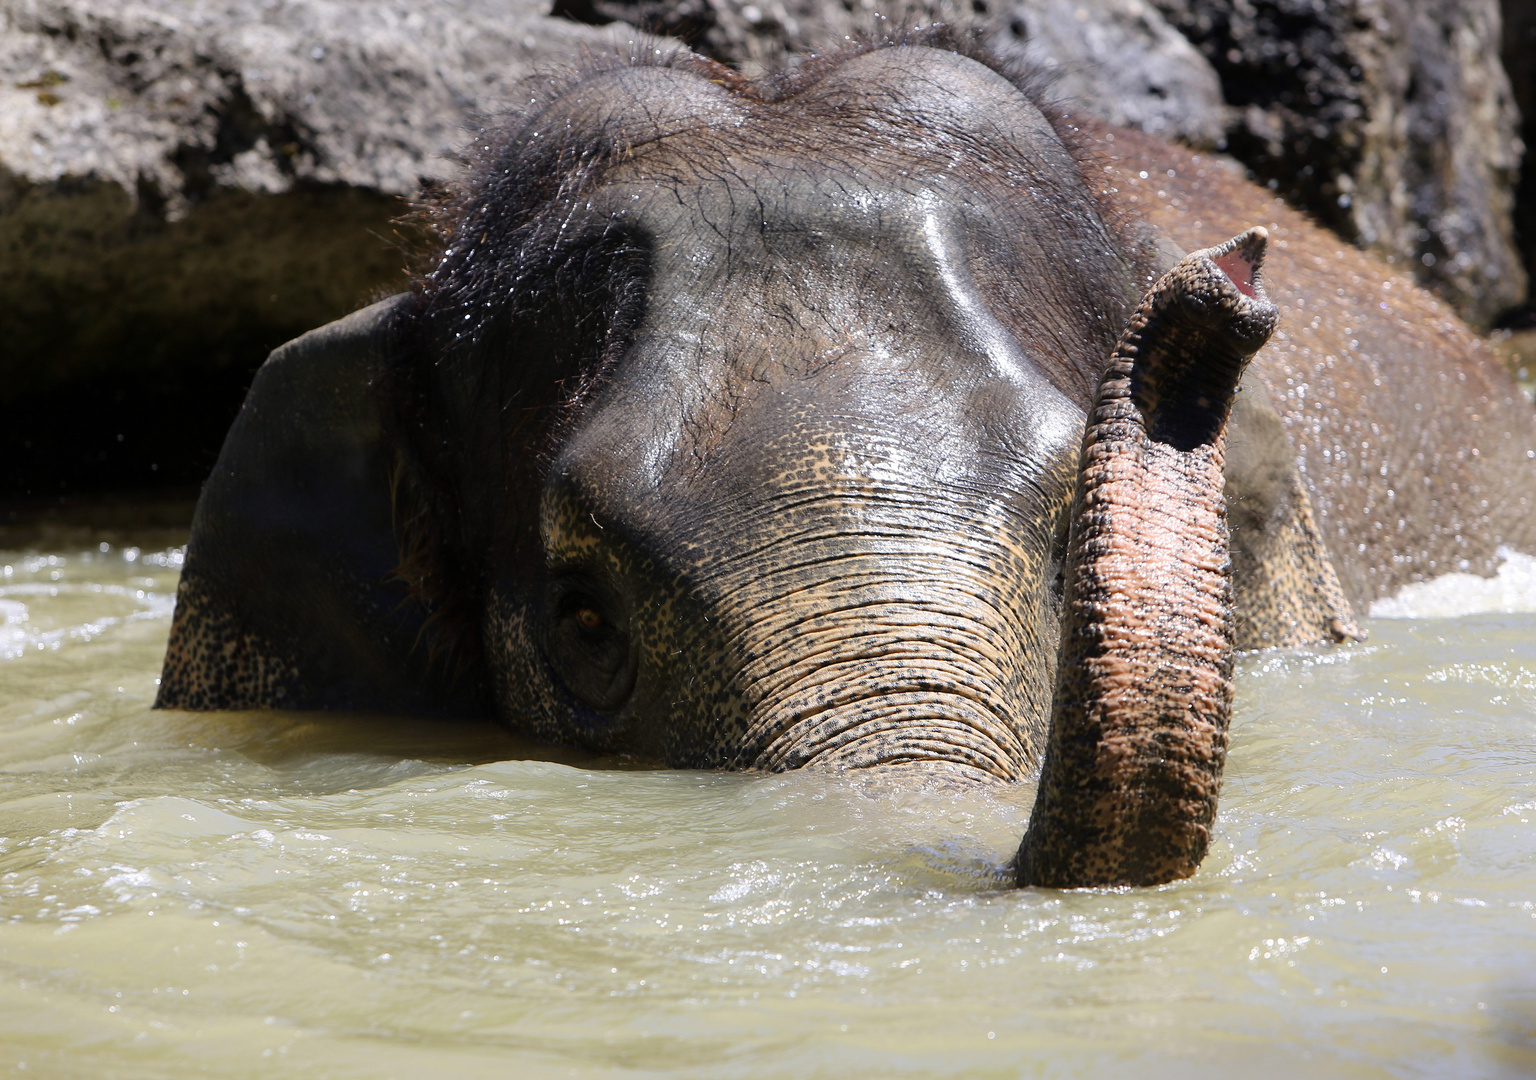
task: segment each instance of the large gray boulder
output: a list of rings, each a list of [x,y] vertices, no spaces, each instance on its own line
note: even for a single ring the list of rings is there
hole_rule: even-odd
[[[1209,62],[1145,0],[1015,0],[981,22],[985,42],[996,54],[1042,72],[1051,82],[1051,93],[1060,100],[1120,126],[1135,127],[1164,138],[1178,138],[1202,146],[1215,145],[1224,135],[1227,120],[1220,81]]]
[[[14,175],[35,184],[87,178],[112,182],[175,219],[220,188],[279,194],[301,183],[344,185],[395,195],[414,195],[421,177],[444,175],[448,155],[465,140],[469,116],[506,104],[518,82],[537,65],[565,60],[611,36],[564,20],[546,18],[542,0],[114,0],[7,0],[0,8],[0,162]]]

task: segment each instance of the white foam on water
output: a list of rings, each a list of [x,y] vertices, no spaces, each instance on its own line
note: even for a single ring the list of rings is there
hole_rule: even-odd
[[[0,659],[10,659],[24,652],[28,636],[25,626],[28,618],[28,607],[23,603],[0,596]]]
[[[1393,596],[1376,600],[1370,607],[1369,617],[1402,619],[1447,618],[1489,613],[1536,613],[1536,558],[1507,547],[1499,547],[1496,553],[1502,561],[1494,578],[1485,578],[1467,573],[1450,573],[1429,581],[1406,585]]]

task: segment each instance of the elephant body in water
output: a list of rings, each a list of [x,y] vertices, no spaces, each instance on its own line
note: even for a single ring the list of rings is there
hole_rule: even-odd
[[[1018,863],[1022,884],[1153,883],[1193,873],[1206,847],[1224,760],[1233,649],[1356,637],[1358,606],[1406,581],[1489,561],[1496,542],[1530,546],[1536,427],[1520,393],[1460,324],[1379,264],[1331,239],[1211,158],[1070,119],[976,59],[922,45],[894,45],[821,60],[788,81],[757,85],[695,57],[601,61],[540,91],[529,107],[475,143],[471,176],[436,216],[443,246],[412,289],[281,347],[259,374],[197,508],[158,704],[193,709],[269,707],[491,713],[533,738],[696,768],[881,767],[1008,781],[1043,764],[1041,793]]]

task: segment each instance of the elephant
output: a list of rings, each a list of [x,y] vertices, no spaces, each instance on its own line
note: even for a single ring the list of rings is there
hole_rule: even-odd
[[[425,212],[435,240],[410,288],[281,346],[260,370],[197,505],[156,705],[191,710],[270,708],[490,715],[529,737],[686,769],[896,769],[927,782],[1014,783],[1040,770],[1039,795],[1013,869],[1019,886],[1153,885],[1194,874],[1210,843],[1227,746],[1237,651],[1356,640],[1363,606],[1410,580],[1489,564],[1499,543],[1532,547],[1536,419],[1517,387],[1470,331],[1434,299],[1281,204],[1224,159],[1074,116],[1041,85],[951,41],[917,38],[848,47],[787,75],[755,82],[690,53],[641,48],[596,58],[531,90],[527,105],[474,139],[464,181]]]

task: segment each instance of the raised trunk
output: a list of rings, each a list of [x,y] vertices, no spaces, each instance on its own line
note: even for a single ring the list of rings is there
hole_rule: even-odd
[[[1267,233],[1257,227],[1217,247],[1190,254],[1152,287],[1123,334],[1089,415],[1071,520],[1060,653],[1050,732],[1037,800],[1017,861],[1018,884],[1057,887],[1157,884],[1193,874],[1206,852],[1222,777],[1231,704],[1234,628],[1222,470],[1226,422],[1242,369],[1272,331],[1277,313],[1258,282]]]

